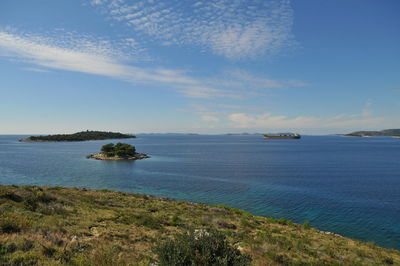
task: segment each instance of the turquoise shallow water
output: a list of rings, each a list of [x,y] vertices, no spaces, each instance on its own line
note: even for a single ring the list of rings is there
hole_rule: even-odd
[[[400,249],[400,140],[386,137],[368,138],[346,138],[335,136],[306,136],[299,140],[265,140],[258,136],[213,136],[191,135],[141,135],[136,139],[123,140],[136,146],[138,151],[152,155],[151,159],[132,162],[115,162],[91,160],[84,158],[88,154],[97,152],[102,145],[111,141],[98,141],[63,143],[22,143],[17,141],[21,136],[4,136],[0,137],[0,184],[25,184],[96,188],[104,188],[137,193],[144,193],[183,200],[216,204],[223,204],[246,210],[254,214],[278,218],[282,217],[301,223],[308,219],[313,227],[366,241],[372,241],[382,246]]]

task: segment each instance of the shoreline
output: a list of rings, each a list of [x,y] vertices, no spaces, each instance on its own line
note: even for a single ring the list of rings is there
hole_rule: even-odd
[[[33,142],[31,143],[39,142],[37,143],[44,142],[49,142],[54,143],[65,142],[69,143],[70,142],[83,142],[96,141],[100,141],[111,140],[109,141],[116,140],[123,140],[130,139],[132,138],[114,139],[100,139],[82,140],[32,140],[29,138],[21,138],[23,139],[18,139],[18,142]],[[137,138],[136,136],[135,138]]]
[[[120,157],[118,156],[108,157],[101,153],[94,153],[96,154],[91,154],[86,156],[86,158],[90,159],[101,160],[115,161],[124,160],[132,161],[133,160],[140,160],[148,158],[152,158],[149,155],[141,153],[137,153],[133,156],[127,157]]]
[[[37,264],[54,264],[65,255],[69,262],[78,261],[84,258],[86,264],[95,264],[98,255],[113,262],[123,258],[120,264],[147,264],[158,261],[152,249],[161,241],[173,238],[178,233],[185,233],[188,229],[201,230],[215,229],[225,235],[228,241],[243,253],[252,257],[254,265],[266,265],[305,264],[324,265],[341,264],[345,265],[357,263],[361,265],[382,264],[400,265],[400,251],[380,247],[373,244],[349,238],[330,232],[325,232],[306,225],[296,224],[288,220],[256,216],[242,210],[220,205],[211,205],[181,201],[147,195],[122,192],[104,189],[92,190],[81,188],[72,188],[41,186],[0,186],[0,206],[8,206],[0,217],[0,247],[10,246],[21,241],[29,241],[29,248],[18,250],[5,253],[3,258],[11,260],[25,256],[35,259]],[[53,252],[43,254],[44,247]],[[112,252],[117,244],[117,252]],[[80,249],[75,248],[78,243]],[[2,226],[7,222],[7,227]]]

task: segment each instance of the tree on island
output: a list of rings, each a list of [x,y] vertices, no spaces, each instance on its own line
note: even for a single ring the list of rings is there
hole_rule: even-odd
[[[101,149],[101,153],[108,157],[112,157],[117,156],[123,158],[132,157],[130,156],[135,156],[136,152],[136,148],[130,144],[122,143],[118,142],[120,143],[115,144],[111,143],[103,145]]]

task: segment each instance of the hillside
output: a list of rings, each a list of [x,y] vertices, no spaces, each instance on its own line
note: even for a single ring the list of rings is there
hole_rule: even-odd
[[[387,130],[375,131],[358,131],[347,134],[344,135],[346,136],[385,136],[400,136],[400,129],[385,129]]]
[[[117,139],[136,138],[136,136],[132,135],[125,134],[112,132],[94,131],[84,131],[71,134],[62,134],[42,136],[31,136],[27,138],[22,139],[19,141],[28,142],[56,142],[81,141],[98,140]]]
[[[231,245],[252,257],[252,265],[290,265],[294,264],[311,265],[378,265],[393,264],[400,265],[400,252],[378,247],[371,243],[364,243],[327,232],[321,232],[306,225],[298,225],[282,219],[279,220],[254,216],[246,212],[222,206],[212,206],[176,201],[148,196],[118,192],[54,187],[34,187],[0,186],[0,265],[56,265],[148,265],[158,260],[153,247],[177,234],[192,229],[216,229],[224,234]]]

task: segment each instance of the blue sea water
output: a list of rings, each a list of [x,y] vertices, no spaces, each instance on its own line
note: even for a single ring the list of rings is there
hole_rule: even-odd
[[[347,138],[336,136],[305,136],[299,140],[264,140],[260,136],[184,135],[141,135],[136,139],[123,140],[135,146],[139,152],[150,154],[153,158],[137,161],[102,161],[86,159],[86,155],[97,152],[102,145],[111,141],[98,141],[63,143],[35,143],[17,142],[22,136],[2,135],[0,139],[0,184],[66,186],[70,187],[103,188],[136,193],[143,193],[183,200],[213,204],[222,204],[246,210],[254,214],[278,218],[282,217],[298,223],[309,221],[311,225],[321,230],[330,231],[350,237],[366,241],[372,241],[381,246],[400,249],[400,140],[387,137],[365,138]]]

